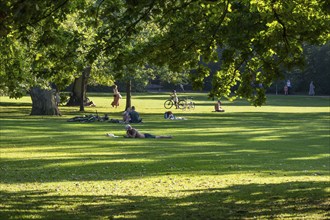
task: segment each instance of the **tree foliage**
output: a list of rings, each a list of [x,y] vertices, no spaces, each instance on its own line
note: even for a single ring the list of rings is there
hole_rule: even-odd
[[[196,88],[201,88],[204,78],[209,76],[210,68],[202,63],[221,60],[221,69],[213,75],[210,97],[229,97],[234,89],[236,97],[244,97],[257,106],[265,102],[265,90],[275,80],[283,78],[283,69],[290,69],[304,64],[303,53],[303,44],[319,45],[324,44],[329,40],[329,2],[324,0],[219,0],[215,1],[199,0],[179,0],[173,1],[165,0],[119,0],[111,1],[107,0],[45,1],[38,0],[30,1],[14,0],[6,3],[1,3],[0,22],[1,58],[8,63],[1,66],[0,73],[4,79],[0,86],[11,92],[23,84],[27,87],[35,82],[55,80],[64,85],[81,70],[89,65],[93,67],[92,75],[95,81],[105,82],[124,77],[127,69],[133,69],[134,77],[142,77],[142,71],[134,71],[146,67],[168,68],[171,72],[164,74],[183,73],[193,69],[190,74]],[[21,89],[17,89],[13,96],[19,96]],[[220,47],[222,53],[218,53]]]
[[[273,0],[257,1],[228,1],[179,1],[160,3],[160,13],[154,20],[164,31],[150,40],[143,48],[141,53],[149,55],[149,62],[159,65],[167,64],[173,70],[190,69],[195,68],[192,77],[196,87],[202,86],[203,79],[209,75],[209,67],[199,64],[202,56],[204,63],[221,59],[221,69],[213,76],[212,89],[209,96],[229,96],[233,88],[237,88],[235,92],[237,96],[245,97],[257,106],[265,102],[265,89],[275,80],[283,77],[283,68],[288,69],[298,66],[303,65],[303,43],[318,44],[323,44],[329,40],[329,15],[326,1],[277,1]],[[216,48],[221,48],[222,52],[219,58]],[[263,84],[263,87],[255,86]]]
[[[285,71],[285,75],[286,79],[291,79],[293,86],[293,92],[308,94],[310,81],[313,81],[315,86],[315,91],[317,95],[330,95],[330,89],[329,85],[330,79],[330,65],[329,67],[330,59],[330,41],[328,43],[322,46],[318,46],[304,45],[304,54],[306,58],[305,63],[305,68],[301,69],[297,68],[289,71]]]

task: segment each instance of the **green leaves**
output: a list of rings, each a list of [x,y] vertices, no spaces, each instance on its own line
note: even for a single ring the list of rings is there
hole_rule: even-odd
[[[125,68],[134,66],[140,69],[150,66],[168,69],[164,74],[170,76],[191,71],[191,78],[194,83],[194,87],[199,89],[203,86],[204,80],[210,73],[209,68],[199,65],[202,59],[204,63],[221,61],[221,68],[218,73],[213,74],[213,86],[209,96],[229,96],[233,94],[247,98],[259,106],[264,100],[264,88],[283,75],[279,67],[290,68],[303,65],[302,44],[323,44],[329,41],[329,13],[326,1],[306,0],[288,1],[284,0],[274,1],[266,0],[218,1],[190,0],[174,1],[98,1],[84,0],[56,2],[36,0],[18,4],[17,0],[0,5],[0,38],[11,37],[1,47],[1,56],[6,57],[8,65],[1,68],[2,74],[7,73],[9,69],[22,70],[23,65],[29,74],[23,74],[26,79],[41,76],[45,80],[67,81],[88,65],[93,66],[92,75],[94,82],[111,82],[115,76],[124,76]],[[11,46],[15,41],[23,45],[20,52],[27,54],[28,60],[19,60],[23,57],[14,54]],[[254,87],[257,84],[263,84],[263,89]],[[9,60],[10,56],[16,58],[15,62]],[[1,85],[10,84],[9,80]],[[7,50],[12,52],[8,57]],[[32,70],[27,68],[31,64]]]
[[[193,84],[193,88],[197,90],[198,89],[202,90],[204,83],[204,79],[209,76],[210,72],[210,70],[206,67],[202,65],[199,65],[197,69],[191,73],[190,77]]]

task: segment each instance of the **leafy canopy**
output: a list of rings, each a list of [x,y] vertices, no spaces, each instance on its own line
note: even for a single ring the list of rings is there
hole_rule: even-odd
[[[211,70],[202,63],[221,60],[221,69],[213,75],[212,88],[209,97],[229,97],[234,90],[236,97],[244,97],[257,106],[265,102],[265,90],[273,81],[283,77],[283,70],[303,65],[303,44],[323,44],[329,41],[329,2],[324,0],[297,0],[293,1],[277,0],[180,0],[173,1],[165,0],[119,0],[109,1],[105,0],[49,1],[33,0],[35,1],[13,1],[1,3],[0,16],[1,58],[8,62],[1,66],[0,73],[5,79],[0,85],[10,91],[14,91],[14,84],[22,84],[29,85],[33,82],[54,79],[65,84],[82,68],[89,65],[94,66],[95,80],[106,81],[107,77],[124,77],[123,72],[136,67],[143,70],[145,66],[167,68],[173,73],[183,73],[193,69],[190,74],[196,88],[201,88],[205,77],[209,76]],[[135,71],[139,76],[144,71]]]

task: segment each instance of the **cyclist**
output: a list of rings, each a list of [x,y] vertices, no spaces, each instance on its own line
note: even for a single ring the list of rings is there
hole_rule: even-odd
[[[176,91],[177,90],[173,90],[172,95],[171,93],[172,100],[173,100],[176,107],[177,110],[179,106],[178,105],[178,97]]]

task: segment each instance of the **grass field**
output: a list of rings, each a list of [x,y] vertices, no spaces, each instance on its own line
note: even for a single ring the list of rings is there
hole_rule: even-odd
[[[163,103],[169,94],[150,94],[134,94],[133,103],[142,116],[144,123],[135,126],[138,130],[159,135],[173,135],[174,139],[129,139],[121,137],[125,134],[124,125],[104,122],[80,123],[66,122],[67,119],[80,115],[79,107],[70,107],[60,106],[63,117],[29,116],[31,108],[31,100],[28,96],[18,100],[1,97],[0,108],[1,137],[0,186],[0,219],[204,219],[329,219],[330,165],[330,116],[329,97],[288,96],[269,96],[266,106],[254,107],[242,100],[231,102],[223,101],[224,114],[212,112],[214,102],[207,99],[206,94],[197,93],[185,95],[194,96],[197,109],[188,111],[172,110],[176,116],[185,117],[189,120],[165,120]],[[90,98],[96,103],[97,107],[87,107],[85,114],[94,114],[96,109],[100,115],[109,113],[110,118],[120,119],[126,99],[121,100],[121,107],[117,109],[111,108],[111,96],[103,94],[89,94]],[[113,133],[121,138],[107,138],[105,133]]]

